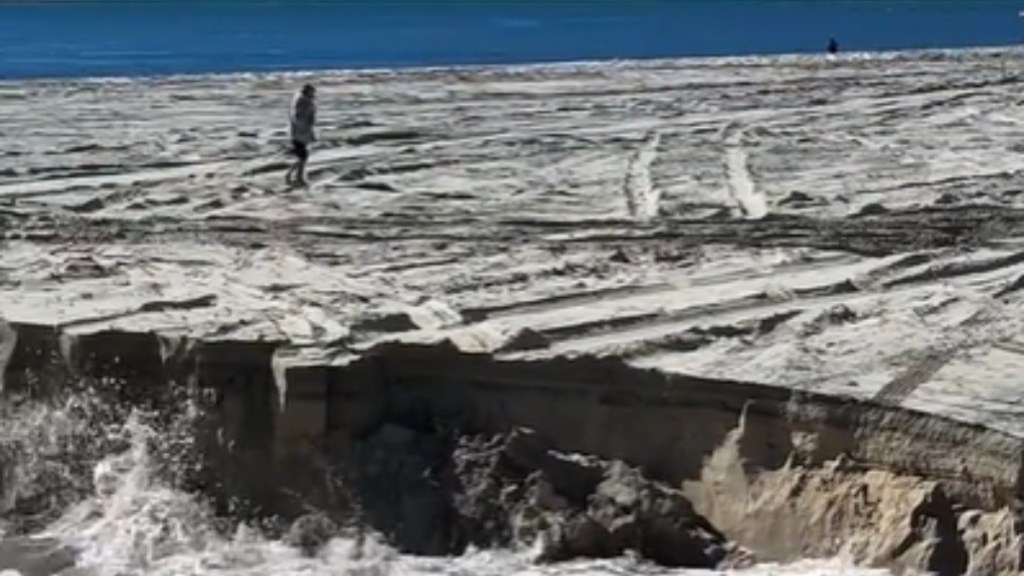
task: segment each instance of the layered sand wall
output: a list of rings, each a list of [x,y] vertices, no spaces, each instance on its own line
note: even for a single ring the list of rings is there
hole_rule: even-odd
[[[961,573],[982,561],[1001,568],[1019,565],[1016,505],[1022,493],[1022,441],[1008,434],[902,408],[743,382],[714,380],[633,368],[619,360],[589,358],[509,361],[482,354],[464,354],[451,346],[384,345],[345,359],[298,365],[281,360],[281,346],[266,342],[194,342],[140,333],[101,332],[80,337],[35,324],[5,324],[2,329],[3,389],[5,396],[46,395],[70,379],[105,381],[120,398],[142,403],[169,387],[189,386],[208,397],[205,406],[215,424],[204,441],[217,491],[259,515],[297,513],[300,506],[323,501],[315,471],[346,462],[353,446],[389,423],[428,435],[444,429],[477,433],[507,433],[516,428],[530,428],[560,451],[588,454],[637,466],[649,477],[683,488],[699,510],[728,535],[764,559],[785,560],[811,555],[852,554],[856,560]],[[297,505],[296,491],[307,499]]]

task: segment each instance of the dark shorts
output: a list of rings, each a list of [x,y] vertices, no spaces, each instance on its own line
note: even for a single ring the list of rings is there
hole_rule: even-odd
[[[298,158],[303,161],[307,160],[309,156],[308,144],[296,140],[292,140],[292,153]]]

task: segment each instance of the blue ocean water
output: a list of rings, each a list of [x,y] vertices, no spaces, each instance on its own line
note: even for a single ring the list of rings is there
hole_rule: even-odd
[[[836,37],[845,51],[1003,45],[1019,43],[1024,36],[1023,0],[553,0],[549,1],[367,0],[358,1],[156,0],[46,0],[13,2],[0,0],[0,78],[99,75],[140,75],[201,72],[535,62],[592,59],[805,52],[822,50],[830,36]]]

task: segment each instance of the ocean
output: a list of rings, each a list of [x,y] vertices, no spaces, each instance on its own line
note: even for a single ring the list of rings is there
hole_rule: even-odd
[[[273,70],[460,65],[684,56],[822,52],[831,36],[837,39],[842,50],[862,51],[1006,45],[1019,43],[1024,34],[1024,21],[1018,16],[1024,2],[1001,0],[628,0],[491,1],[480,0],[280,1],[39,0],[0,3],[0,78],[148,75]]]

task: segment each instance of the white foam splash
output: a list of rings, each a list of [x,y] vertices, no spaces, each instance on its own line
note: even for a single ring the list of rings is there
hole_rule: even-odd
[[[123,430],[131,438],[130,449],[99,462],[94,472],[96,495],[72,508],[40,536],[55,537],[80,550],[79,568],[89,574],[119,576],[468,576],[620,576],[627,575],[688,576],[738,575],[751,576],[882,576],[886,571],[852,568],[838,560],[804,561],[788,565],[765,564],[737,571],[675,570],[662,568],[630,558],[603,560],[584,560],[555,564],[536,564],[534,550],[472,550],[457,558],[418,557],[401,554],[374,538],[363,539],[335,538],[313,558],[280,541],[267,539],[242,525],[228,538],[213,530],[211,513],[188,494],[168,488],[153,478],[147,447],[154,432],[132,417]],[[0,576],[14,576],[3,571]]]

